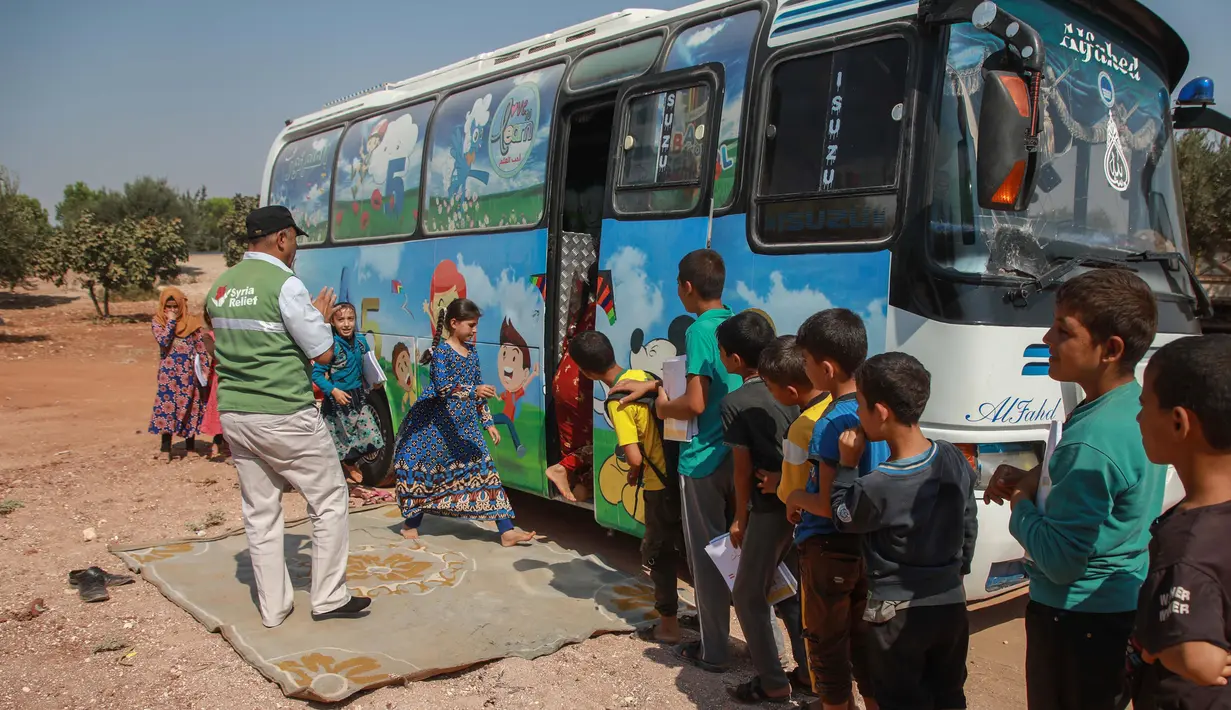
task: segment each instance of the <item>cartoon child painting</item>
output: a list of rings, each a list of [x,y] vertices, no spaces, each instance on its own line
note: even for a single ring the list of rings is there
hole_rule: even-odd
[[[389,123],[388,119],[381,119],[373,128],[366,140],[360,147],[359,164],[354,173],[354,177],[351,188],[352,199],[357,199],[360,186],[370,171],[370,165],[373,154],[381,144],[388,129]]]
[[[444,313],[450,303],[459,298],[465,298],[467,294],[465,279],[453,261],[446,259],[439,262],[432,275],[429,290],[429,298],[423,305],[424,311],[429,317],[429,321],[433,338],[443,326]]]
[[[392,353],[392,363],[395,380],[403,389],[404,393],[401,402],[403,411],[408,411],[413,406],[417,399],[415,388],[416,371],[411,351],[404,343],[399,342],[394,347]]]
[[[498,358],[499,380],[505,391],[499,397],[504,404],[502,412],[494,417],[495,424],[506,426],[519,458],[525,456],[526,450],[522,444],[514,423],[517,403],[525,394],[525,387],[539,375],[538,364],[532,365],[530,349],[523,336],[518,332],[507,317],[502,324],[500,332],[500,346]]]

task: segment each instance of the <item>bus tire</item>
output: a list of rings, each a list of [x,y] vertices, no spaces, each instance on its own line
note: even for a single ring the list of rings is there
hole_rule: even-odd
[[[394,472],[392,467],[395,442],[395,433],[392,426],[392,419],[386,394],[383,389],[374,389],[368,393],[368,401],[376,415],[384,444],[382,448],[363,457],[358,463],[363,479],[363,485],[374,487],[388,487],[394,484]]]

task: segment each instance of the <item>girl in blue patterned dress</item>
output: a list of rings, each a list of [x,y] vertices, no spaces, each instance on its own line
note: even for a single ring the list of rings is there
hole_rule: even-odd
[[[532,541],[536,534],[513,528],[514,514],[480,429],[480,422],[497,445],[501,439],[486,401],[496,395],[494,386],[482,384],[480,364],[473,342],[481,310],[468,299],[456,299],[440,314],[432,350],[424,355],[424,364],[430,362],[431,382],[402,422],[396,445],[397,500],[405,519],[402,535],[415,540],[425,511],[442,516],[495,521],[504,547]],[[447,325],[449,336],[445,342],[440,342]]]
[[[356,311],[351,303],[338,303],[331,322],[334,332],[334,357],[330,365],[313,364],[311,381],[321,390],[323,396],[321,412],[332,437],[339,458],[348,477],[353,483],[362,483],[363,477],[357,462],[365,456],[382,449],[385,444],[381,433],[377,416],[367,401],[367,389],[363,374],[364,359],[369,350],[366,339],[356,334]]]

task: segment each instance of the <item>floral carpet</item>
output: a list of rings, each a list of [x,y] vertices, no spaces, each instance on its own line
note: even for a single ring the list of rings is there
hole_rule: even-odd
[[[374,598],[370,615],[360,619],[311,621],[309,597],[311,523],[305,520],[288,522],[285,539],[288,566],[295,589],[296,610],[278,629],[266,629],[260,621],[246,539],[242,529],[217,536],[112,548],[113,553],[212,631],[220,632],[240,655],[291,697],[330,702],[340,701],[361,690],[399,682],[418,680],[507,656],[534,658],[601,633],[628,631],[655,618],[652,589],[646,580],[633,578],[593,556],[583,556],[548,542],[513,548],[500,547],[494,525],[428,516],[416,541],[405,540],[397,533],[402,521],[397,506],[382,506],[351,512],[348,584],[353,594]]]

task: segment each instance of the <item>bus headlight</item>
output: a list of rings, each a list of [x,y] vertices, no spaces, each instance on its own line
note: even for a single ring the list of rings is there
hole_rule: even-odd
[[[1040,452],[1041,443],[1031,442],[1019,442],[1000,444],[956,444],[978,473],[977,490],[985,490],[998,467],[1004,463],[1028,471],[1041,463]]]

